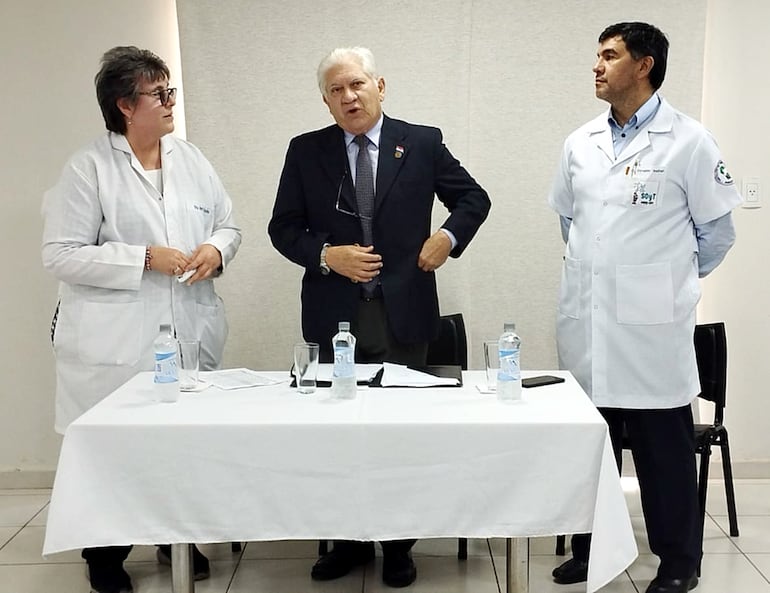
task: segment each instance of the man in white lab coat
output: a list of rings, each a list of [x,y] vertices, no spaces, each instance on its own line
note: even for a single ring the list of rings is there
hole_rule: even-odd
[[[594,67],[596,96],[610,103],[610,109],[568,136],[548,203],[559,214],[566,248],[563,267],[557,331],[560,365],[572,372],[607,420],[618,464],[624,425],[630,437],[650,547],[661,558],[657,573],[646,593],[680,593],[696,587],[703,532],[698,510],[692,412],[690,404],[700,391],[693,342],[696,305],[700,297],[699,277],[705,276],[721,262],[736,238],[730,213],[741,201],[712,136],[696,121],[677,111],[657,93],[665,76],[668,42],[661,30],[644,23],[621,23],[608,27],[599,37],[598,59]],[[573,536],[573,557],[553,571],[554,580],[562,585],[586,580],[590,535]]]

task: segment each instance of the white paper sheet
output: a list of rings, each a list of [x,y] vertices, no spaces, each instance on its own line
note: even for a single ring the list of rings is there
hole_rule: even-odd
[[[201,373],[203,379],[207,382],[221,389],[226,390],[273,385],[281,382],[279,381],[265,377],[252,370],[244,368],[231,369]]]
[[[459,381],[455,378],[447,377],[440,377],[411,369],[410,370],[407,366],[384,362],[383,364],[384,370],[381,382],[382,387],[395,387],[393,386],[408,387],[445,386],[454,386],[459,385]]]

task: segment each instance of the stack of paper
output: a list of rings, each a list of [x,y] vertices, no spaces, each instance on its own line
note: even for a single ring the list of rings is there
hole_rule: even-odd
[[[449,377],[440,377],[412,369],[407,366],[384,362],[383,365],[383,373],[381,381],[381,387],[418,387],[441,386],[455,386],[460,384],[457,378]]]

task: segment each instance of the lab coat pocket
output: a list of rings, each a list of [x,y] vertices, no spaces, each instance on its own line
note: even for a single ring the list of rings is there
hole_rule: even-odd
[[[673,321],[674,300],[671,267],[667,262],[640,265],[616,265],[616,295],[617,321],[622,324],[643,325],[665,324]]]
[[[78,330],[78,351],[81,362],[91,365],[133,366],[139,361],[141,354],[142,324],[144,307],[142,302],[127,302],[113,303],[88,301],[83,304]]]
[[[582,268],[581,261],[565,256],[563,265],[560,291],[559,310],[561,314],[569,318],[580,319],[580,303],[582,288],[581,272]]]

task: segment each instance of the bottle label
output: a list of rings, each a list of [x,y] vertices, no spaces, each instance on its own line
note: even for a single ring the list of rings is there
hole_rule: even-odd
[[[333,377],[351,377],[355,375],[354,362],[354,350],[348,346],[342,347],[334,347],[334,358]]]
[[[172,351],[173,352],[155,352],[155,366],[154,383],[172,383],[178,381],[178,376],[176,356],[176,352]]]
[[[519,349],[511,349],[505,350],[501,349],[499,352],[500,362],[500,369],[498,373],[498,381],[520,381],[520,370],[519,357],[520,353]]]

